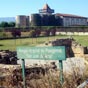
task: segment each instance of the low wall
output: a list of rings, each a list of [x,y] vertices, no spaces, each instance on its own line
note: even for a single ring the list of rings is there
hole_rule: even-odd
[[[88,35],[88,32],[56,32],[57,35],[61,34],[62,35]]]
[[[37,29],[43,30],[48,29],[56,29],[56,31],[61,32],[88,32],[88,27],[83,26],[85,27],[66,27],[52,26],[45,26],[39,27],[41,26],[35,26],[37,27],[33,27],[23,28],[10,28],[12,27],[4,28],[0,28],[0,31],[4,30],[5,31],[19,30],[24,31],[22,32],[26,32],[30,30],[34,29],[38,30]]]

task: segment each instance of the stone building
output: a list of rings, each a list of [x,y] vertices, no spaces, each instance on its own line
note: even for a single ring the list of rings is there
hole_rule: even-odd
[[[63,27],[72,26],[83,26],[87,25],[87,21],[88,23],[87,18],[88,17],[84,17],[70,14],[55,13],[54,14],[54,9],[52,9],[47,5],[49,4],[45,4],[43,8],[39,10],[39,13],[33,14],[32,14],[29,16],[22,15],[16,16],[16,25],[19,27],[29,27],[29,22],[31,25],[32,26],[65,26]]]
[[[16,16],[15,20],[16,18],[16,27],[25,27],[29,26],[29,16],[21,15],[17,15],[19,16]]]
[[[54,10],[49,7],[48,4],[45,4],[43,8],[39,10],[39,13],[35,14],[31,14],[30,18],[31,20],[31,24],[35,26],[55,26],[55,15],[53,14],[54,12]]]
[[[64,14],[59,13],[55,14],[57,18],[59,18],[61,21],[61,26],[76,26],[79,25],[77,26],[83,25],[87,25],[87,18],[85,17],[75,15],[69,14]]]

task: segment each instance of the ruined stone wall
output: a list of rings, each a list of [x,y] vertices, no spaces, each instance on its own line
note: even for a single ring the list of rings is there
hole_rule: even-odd
[[[41,46],[66,46],[66,53],[67,57],[84,57],[86,52],[87,55],[88,53],[88,48],[86,47],[81,46],[81,44],[80,44],[73,39],[67,38],[65,39],[58,39],[51,41],[47,42],[43,45]]]
[[[78,46],[74,46],[76,47],[72,46],[72,49],[74,53],[75,58],[76,57],[84,57],[84,47]]]

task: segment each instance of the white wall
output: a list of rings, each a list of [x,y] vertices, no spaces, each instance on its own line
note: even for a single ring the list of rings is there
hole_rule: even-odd
[[[65,35],[88,35],[88,32],[56,32],[56,35],[60,35],[58,34]]]
[[[82,18],[72,17],[74,18],[70,17],[63,17],[63,25],[65,26],[78,25],[87,25],[87,19],[86,18]]]

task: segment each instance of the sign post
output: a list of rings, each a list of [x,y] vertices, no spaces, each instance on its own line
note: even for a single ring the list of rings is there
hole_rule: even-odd
[[[26,60],[22,59],[22,70],[23,82],[24,86],[23,84],[24,88],[26,88],[26,84],[25,73],[25,61]]]
[[[59,60],[60,75],[60,82],[62,85],[64,81],[63,78],[63,65],[62,60],[66,60],[66,55],[65,46],[56,46],[52,47],[18,47],[17,50],[17,57],[22,60],[22,70],[23,76],[24,88],[26,88],[25,80],[26,82],[25,75],[25,60],[23,59],[31,59],[46,60]]]
[[[62,60],[59,60],[59,64],[60,76],[60,81],[61,85],[62,85],[64,81],[63,74],[63,64]]]

